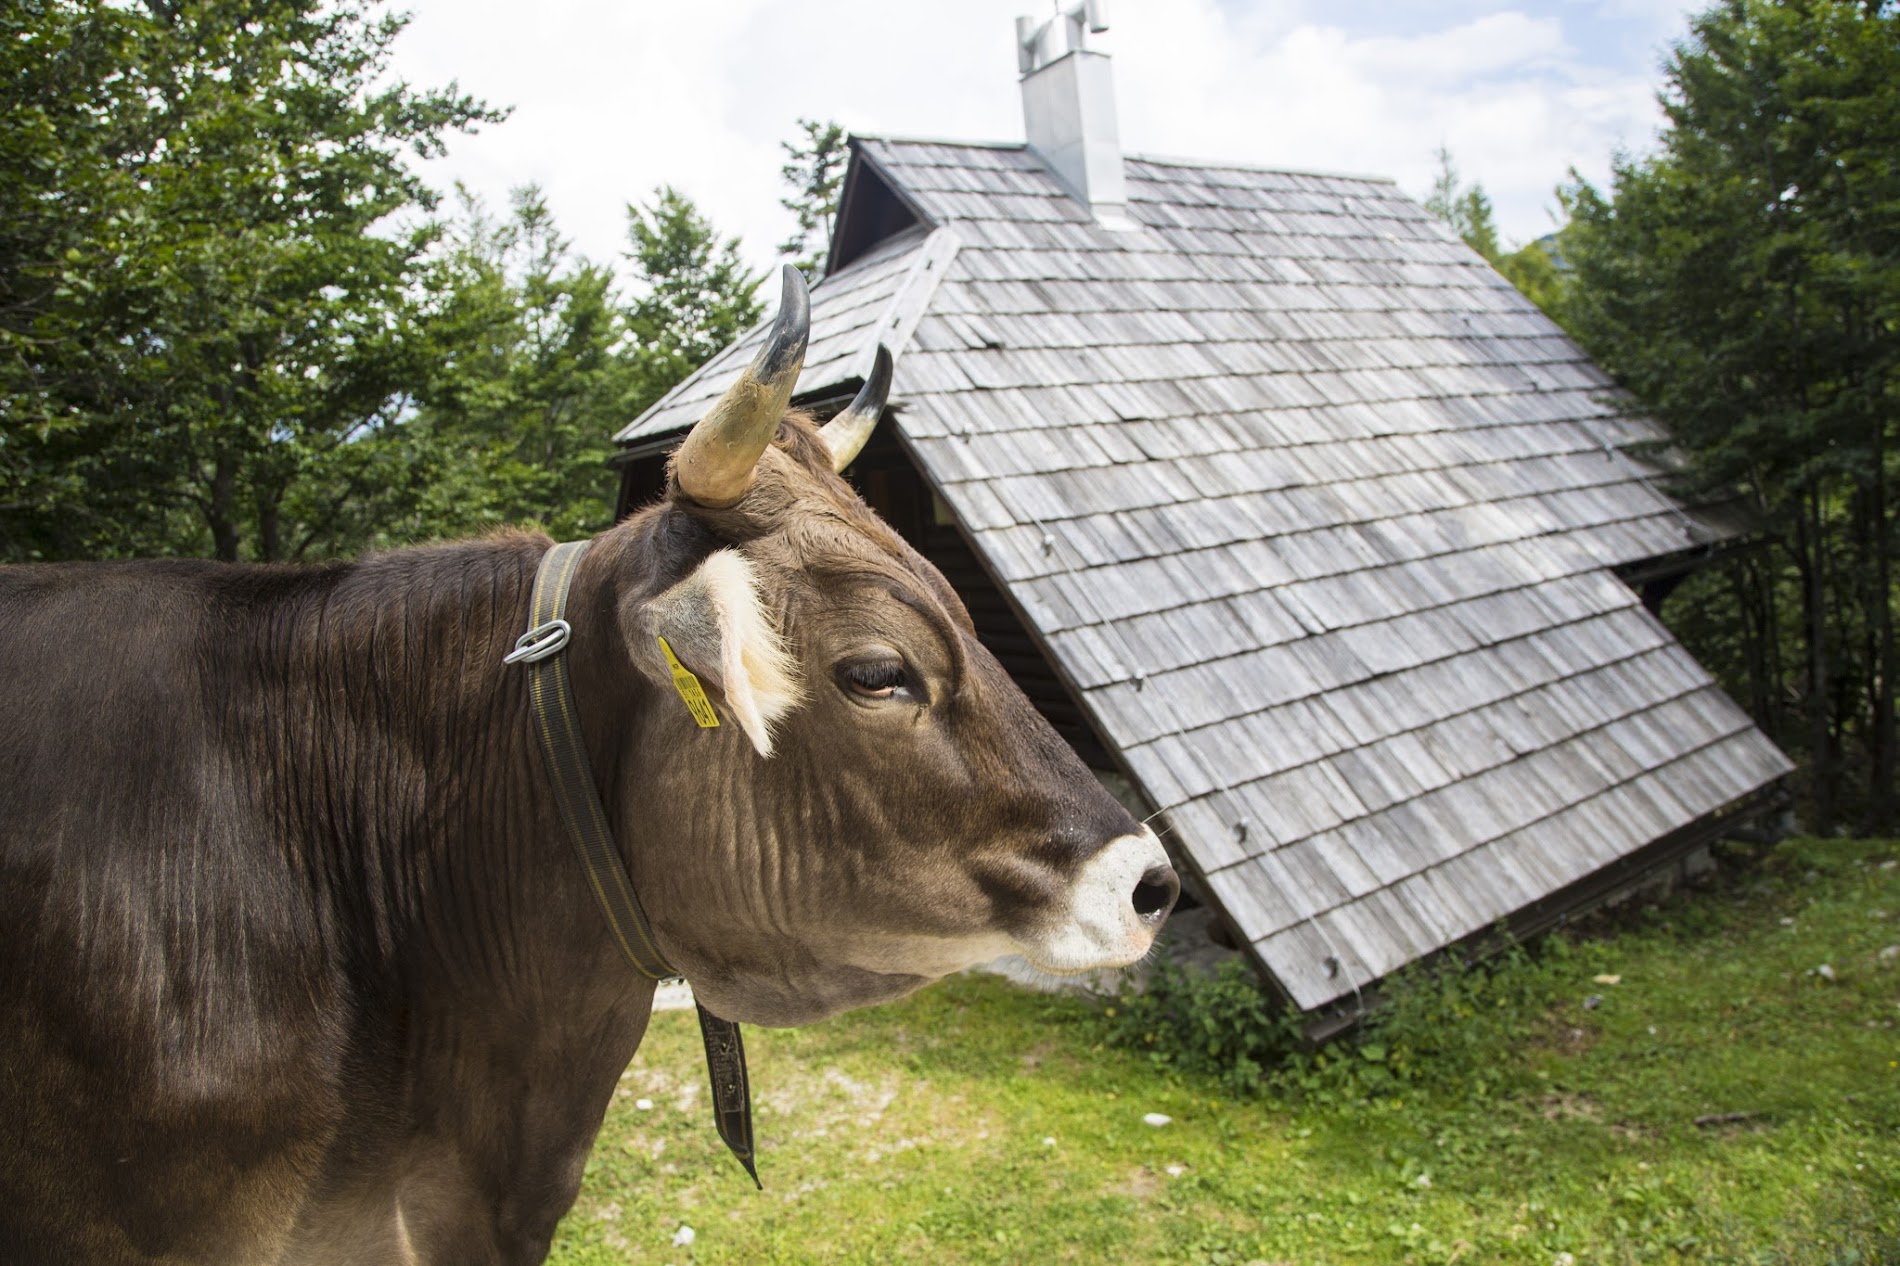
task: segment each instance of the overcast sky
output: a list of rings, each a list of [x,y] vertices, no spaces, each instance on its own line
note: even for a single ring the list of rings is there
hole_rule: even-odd
[[[779,204],[781,148],[801,117],[833,119],[862,134],[1017,142],[1023,137],[1014,43],[1015,15],[1053,13],[1051,0],[536,0],[410,0],[415,20],[396,45],[396,73],[417,85],[459,84],[492,104],[513,106],[510,121],[452,143],[450,157],[426,168],[432,184],[467,183],[499,209],[513,186],[532,181],[545,189],[561,229],[591,258],[619,262],[626,206],[667,182],[691,196],[723,232],[740,234],[753,265],[768,266],[792,222]],[[1109,0],[1110,29],[1090,45],[1112,55],[1125,151],[1234,160],[1263,166],[1392,176],[1416,196],[1429,189],[1440,144],[1492,196],[1507,243],[1528,241],[1553,227],[1553,188],[1571,166],[1601,182],[1614,149],[1646,150],[1654,141],[1662,58],[1700,5],[1663,0],[1378,0]]]

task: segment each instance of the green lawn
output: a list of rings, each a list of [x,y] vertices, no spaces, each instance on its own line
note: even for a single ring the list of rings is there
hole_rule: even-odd
[[[896,1004],[798,1031],[749,1030],[765,1192],[756,1192],[720,1147],[707,1114],[697,1029],[689,1013],[662,1013],[624,1081],[552,1256],[555,1263],[986,1262],[1301,1263],[1900,1262],[1900,954],[1879,955],[1900,942],[1900,847],[1891,842],[1796,841],[1726,871],[1713,886],[1504,970],[1520,979],[1475,1000],[1470,1032],[1493,1038],[1429,1055],[1410,1081],[1362,1094],[1363,1081],[1323,1074],[1245,1101],[1104,1041],[1107,1026],[1089,1002],[1024,994],[993,978],[961,977]],[[1742,1113],[1742,1119],[1697,1126],[1696,1117]],[[673,1245],[682,1224],[694,1229],[691,1245]]]

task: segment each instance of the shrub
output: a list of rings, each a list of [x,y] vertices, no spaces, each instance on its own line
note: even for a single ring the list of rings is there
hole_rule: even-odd
[[[1212,975],[1161,962],[1150,975],[1144,991],[1123,990],[1103,1011],[1107,1040],[1114,1045],[1145,1052],[1154,1063],[1193,1075],[1213,1077],[1232,1095],[1251,1095],[1261,1090],[1264,1072],[1297,1049],[1301,1037],[1297,1017],[1280,1007],[1261,988],[1249,967],[1241,959],[1228,959]]]
[[[1425,1083],[1437,1091],[1486,1096],[1526,1075],[1522,1062],[1510,1057],[1533,1036],[1564,972],[1569,949],[1561,937],[1547,937],[1536,960],[1514,943],[1489,960],[1470,966],[1452,958],[1407,970],[1385,981],[1378,1004],[1351,1034],[1315,1050],[1304,1041],[1301,1018],[1267,995],[1244,962],[1230,959],[1211,975],[1162,964],[1150,977],[1145,992],[1124,991],[1104,1009],[1107,1042],[1143,1052],[1158,1065],[1217,1080],[1230,1094],[1249,1095],[1269,1090],[1330,1104],[1372,1099]]]

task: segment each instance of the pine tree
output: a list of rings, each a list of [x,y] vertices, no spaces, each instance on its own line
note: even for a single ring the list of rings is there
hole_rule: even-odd
[[[527,186],[512,192],[509,216],[497,222],[466,190],[432,284],[439,303],[431,315],[432,365],[416,415],[407,423],[403,457],[424,467],[420,495],[404,507],[383,506],[375,530],[377,543],[470,531],[510,522],[536,522],[564,540],[599,530],[609,523],[611,478],[605,467],[633,373],[625,328],[609,269],[572,255],[537,187]]]
[[[1668,62],[1663,105],[1669,122],[1656,156],[1617,162],[1608,194],[1578,179],[1566,192],[1574,208],[1563,251],[1577,273],[1568,317],[1591,350],[1670,427],[1707,487],[1741,489],[1769,532],[1773,554],[1738,560],[1726,575],[1727,592],[1701,591],[1704,604],[1720,601],[1740,639],[1730,689],[1764,709],[1771,732],[1805,757],[1809,826],[1824,831],[1850,813],[1859,827],[1886,833],[1895,827],[1895,557],[1900,541],[1893,491],[1900,467],[1900,170],[1893,156],[1900,129],[1900,7],[1891,0],[1728,0],[1697,17]],[[1782,700],[1793,698],[1799,715],[1782,717]]]
[[[648,204],[628,206],[628,228],[638,296],[624,314],[635,345],[633,382],[624,407],[628,418],[637,415],[757,321],[763,308],[755,296],[760,277],[743,266],[737,237],[722,238],[690,199],[669,186],[661,186]]]
[[[1552,317],[1561,321],[1568,278],[1545,241],[1535,241],[1508,253],[1502,247],[1491,202],[1480,184],[1464,186],[1448,149],[1441,147],[1435,154],[1439,167],[1432,189],[1424,201],[1426,209],[1452,229],[1465,244],[1482,256],[1521,292]]]
[[[799,118],[800,140],[781,143],[788,160],[781,168],[782,180],[795,192],[780,203],[797,217],[797,231],[778,247],[814,283],[822,276],[848,156],[845,130],[838,123]]]
[[[1502,255],[1492,205],[1481,185],[1464,186],[1448,149],[1441,147],[1436,153],[1439,169],[1424,205],[1429,212],[1448,226],[1461,240],[1491,263],[1496,264]]]

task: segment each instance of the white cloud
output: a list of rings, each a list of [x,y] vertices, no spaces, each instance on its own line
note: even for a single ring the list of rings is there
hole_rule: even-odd
[[[460,178],[499,206],[509,187],[532,180],[544,186],[561,227],[593,258],[614,259],[623,246],[624,205],[669,182],[693,197],[723,231],[742,234],[749,258],[764,267],[791,224],[780,205],[780,141],[792,137],[797,117],[833,118],[863,133],[1020,141],[1012,21],[1024,8],[1046,13],[1046,0],[960,0],[954,7],[903,0],[708,0],[692,6],[649,0],[547,0],[528,8],[499,0],[414,0],[415,22],[396,44],[397,73],[420,85],[459,80],[464,89],[516,111],[510,122],[452,143],[450,158],[429,168],[435,184]],[[1527,0],[1407,35],[1352,35],[1312,0],[1121,0],[1097,46],[1114,55],[1124,144],[1131,151],[1393,176],[1414,193],[1428,187],[1440,143],[1491,193],[1507,238],[1526,239],[1548,230],[1552,187],[1572,164],[1600,180],[1615,146],[1644,147],[1656,126],[1654,57],[1633,65],[1596,65],[1579,52],[1564,25],[1586,8],[1599,27],[1627,5],[1631,31],[1647,44],[1661,27],[1653,7],[1637,14],[1633,0]]]
[[[1604,178],[1614,148],[1646,146],[1659,120],[1648,70],[1591,66],[1571,47],[1559,18],[1504,10],[1415,35],[1358,37],[1305,15],[1257,43],[1234,27],[1211,0],[1176,0],[1143,8],[1140,17],[1114,32],[1126,138],[1133,149],[1392,176],[1414,194],[1430,187],[1438,146],[1448,146],[1465,178],[1480,180],[1494,201],[1506,239],[1526,240],[1550,229],[1554,187],[1573,165],[1595,179]],[[1202,73],[1183,75],[1181,66],[1200,66]],[[1166,45],[1166,58],[1147,55]]]
[[[1350,64],[1362,73],[1397,77],[1406,81],[1437,83],[1455,88],[1475,77],[1520,72],[1533,68],[1543,71],[1559,70],[1570,51],[1558,18],[1531,18],[1523,13],[1508,11],[1491,14],[1454,27],[1409,38],[1378,37],[1359,40],[1346,49]]]

